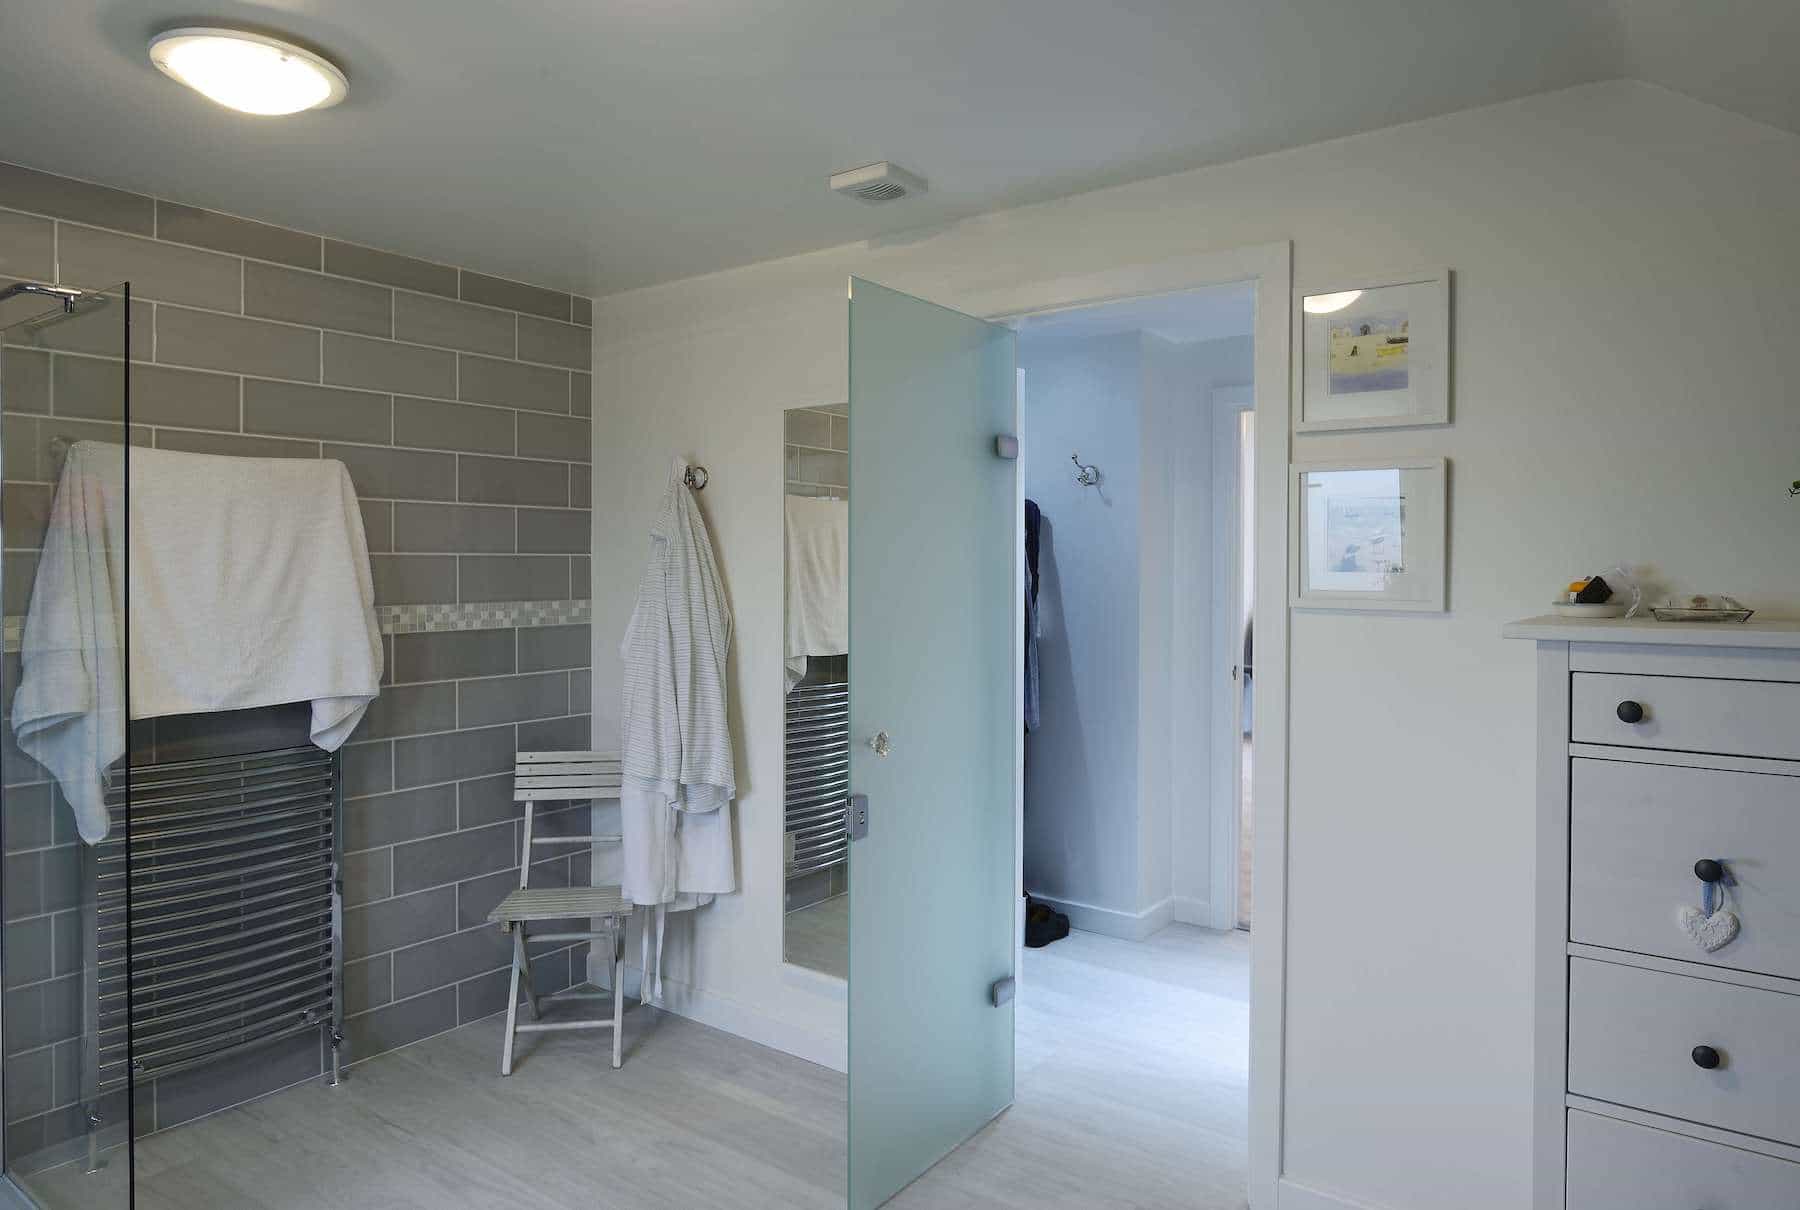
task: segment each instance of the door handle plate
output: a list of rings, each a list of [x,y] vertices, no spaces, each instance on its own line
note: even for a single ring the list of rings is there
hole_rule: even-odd
[[[868,830],[869,801],[867,795],[853,794],[846,799],[846,828],[849,838],[852,842],[866,838]]]

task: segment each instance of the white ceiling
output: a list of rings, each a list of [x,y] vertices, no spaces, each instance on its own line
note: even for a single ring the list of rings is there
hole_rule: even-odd
[[[291,34],[324,50],[349,73],[351,98],[337,109],[286,119],[251,119],[222,110],[156,74],[144,53],[150,32],[197,17],[184,0],[0,0],[0,158],[550,285],[602,293],[935,223],[1014,204],[1318,140],[1596,79],[1638,75],[1800,131],[1800,5],[1787,0],[1196,0],[532,0],[213,0],[203,16]],[[828,173],[887,158],[931,178],[928,196],[874,208],[826,192]]]

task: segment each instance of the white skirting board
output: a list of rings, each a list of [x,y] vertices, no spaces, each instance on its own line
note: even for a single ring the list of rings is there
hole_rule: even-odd
[[[848,1072],[848,1043],[845,1034],[809,1030],[758,1011],[731,999],[695,987],[664,972],[662,1009],[839,1072]],[[625,988],[628,999],[641,999],[642,970],[627,963],[625,970]],[[597,986],[610,989],[606,962],[589,957],[588,980]],[[631,1027],[629,1006],[626,1027],[628,1048]]]
[[[1299,1183],[1283,1176],[1278,1183],[1276,1210],[1385,1210],[1372,1203],[1355,1200],[1341,1193],[1329,1192]]]
[[[1028,896],[1068,916],[1073,929],[1135,941],[1142,941],[1171,923],[1181,923],[1210,928],[1210,905],[1197,899],[1171,896],[1140,912],[1134,913],[1032,893]]]

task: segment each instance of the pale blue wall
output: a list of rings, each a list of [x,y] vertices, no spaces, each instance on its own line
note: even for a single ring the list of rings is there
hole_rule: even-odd
[[[1025,865],[1027,892],[1123,911],[1135,911],[1138,885],[1139,525],[1142,338],[1130,333],[1075,341],[1024,341],[1020,352],[1025,371],[1023,463],[1027,497],[1038,501],[1046,521],[1041,552],[1041,727],[1026,738]],[[1104,475],[1099,488],[1080,487],[1069,457],[1076,451]]]

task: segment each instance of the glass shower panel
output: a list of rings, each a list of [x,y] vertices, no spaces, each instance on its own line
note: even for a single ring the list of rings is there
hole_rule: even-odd
[[[856,279],[850,304],[850,477],[857,494],[850,518],[850,783],[867,812],[853,808],[850,885],[849,1072],[850,1210],[877,1207],[1010,1104],[1013,1093],[1013,976],[1017,931],[1017,794],[1021,727],[1023,509],[1015,463],[997,454],[996,436],[1017,431],[1014,336],[1010,330]]]
[[[100,777],[100,764],[111,756],[125,765],[123,553],[106,540],[123,527],[130,321],[129,291],[123,286],[62,301],[34,293],[0,300],[0,511],[5,539],[0,584],[4,604],[5,657],[0,679],[4,740],[0,752],[0,900],[0,963],[5,987],[0,1032],[5,1175],[45,1210],[123,1210],[130,1205],[132,1092],[124,960],[125,817],[108,800],[122,801],[124,776]]]

